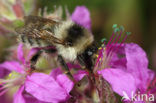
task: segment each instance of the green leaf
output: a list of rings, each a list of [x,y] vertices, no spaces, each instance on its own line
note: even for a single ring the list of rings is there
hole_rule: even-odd
[[[22,27],[24,24],[25,23],[21,20],[15,20],[13,23],[14,27]]]

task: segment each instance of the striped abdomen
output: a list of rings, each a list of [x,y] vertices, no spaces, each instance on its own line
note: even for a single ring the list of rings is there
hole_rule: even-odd
[[[18,40],[23,43],[27,46],[36,47],[42,47],[49,46],[51,45],[47,42],[39,39],[35,39],[24,35],[19,35]]]

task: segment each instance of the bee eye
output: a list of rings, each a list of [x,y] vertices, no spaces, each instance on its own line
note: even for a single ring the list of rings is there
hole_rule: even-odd
[[[73,44],[72,40],[68,40],[66,43],[67,46],[73,46]]]
[[[67,42],[68,47],[69,46],[73,46],[74,45],[70,42]]]
[[[90,56],[94,53],[90,51],[89,51],[86,53]]]

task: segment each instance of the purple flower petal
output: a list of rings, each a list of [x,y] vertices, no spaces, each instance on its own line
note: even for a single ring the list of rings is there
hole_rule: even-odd
[[[76,72],[73,76],[76,81],[78,81],[82,79],[85,75],[89,75],[88,74],[85,70],[78,70],[77,73]],[[51,76],[56,80],[58,78],[56,77],[63,74],[60,68],[56,68],[55,70],[54,68],[50,74],[50,76]],[[70,67],[73,67],[73,65],[70,65]],[[74,66],[78,67],[80,66],[76,65]],[[69,68],[69,65],[68,66]]]
[[[15,71],[22,74],[24,73],[24,69],[18,62],[14,61],[7,61],[5,62],[1,64],[0,63],[0,68],[3,68],[11,71]]]
[[[74,74],[74,78],[76,81],[80,81],[85,75],[89,75],[88,74],[85,70],[79,70],[78,72]]]
[[[52,69],[52,73],[51,71],[50,76],[51,76],[56,80],[58,75],[61,75],[62,74],[62,70],[61,72],[60,68],[55,68],[57,69]]]
[[[1,95],[0,98],[0,102],[3,103],[10,103],[11,102],[8,98],[8,96],[4,94],[5,95]]]
[[[63,88],[65,89],[68,94],[72,89],[74,85],[74,83],[64,74],[62,74],[57,76],[57,81],[62,87]]]
[[[126,62],[127,64],[127,61],[125,57],[125,46],[124,45],[116,44],[115,44],[110,45],[112,44],[108,45],[107,50],[106,48],[107,52],[112,52],[111,61],[110,59],[110,64],[108,64],[112,67],[110,68],[126,68],[127,67]],[[109,50],[110,49],[112,50]]]
[[[26,102],[27,103],[49,103],[47,102],[39,101],[39,100],[28,94],[25,94],[23,95]]]
[[[88,9],[84,6],[77,6],[71,17],[73,21],[81,25],[90,30],[91,28],[91,24],[90,13]]]
[[[148,81],[152,81],[153,80],[155,76],[155,72],[149,69],[147,70],[148,74],[148,77],[149,75]]]
[[[130,99],[132,91],[135,93],[136,90],[135,79],[131,74],[124,71],[120,69],[105,69],[97,72],[100,74],[102,74],[103,78],[108,81],[111,85],[113,90],[117,93],[122,96],[124,95],[123,92],[125,92]]]
[[[38,48],[32,48],[29,52],[27,57],[26,60],[27,61],[29,61],[32,57],[32,56],[36,54],[39,50]]]
[[[143,71],[141,70],[147,69],[148,65],[148,60],[146,54],[143,49],[138,46],[137,44],[131,43],[130,44],[126,44],[125,50],[127,61],[128,72],[129,71],[136,72],[136,70],[139,71]]]
[[[5,68],[0,68],[0,78],[3,78],[10,73],[9,70],[3,69]]]
[[[15,93],[14,97],[14,101],[12,102],[17,103],[25,103],[24,97],[23,97],[22,93],[24,90],[24,86],[21,86],[17,92]]]
[[[75,64],[67,63],[69,69],[77,68],[81,68],[81,66],[77,64]]]
[[[12,8],[14,12],[18,18],[22,18],[24,15],[24,11],[22,7],[22,5],[20,1],[16,1],[16,2],[12,7]]]
[[[50,76],[52,76],[59,84],[61,86],[65,89],[67,93],[69,93],[73,87],[74,84],[73,83],[65,74],[63,74],[61,70],[59,69],[61,68],[56,68],[55,70],[54,68],[50,74]]]
[[[25,83],[25,90],[32,95],[38,99],[42,101],[48,102],[57,103],[60,101],[62,101],[67,100],[65,99],[69,96],[68,95],[65,89],[59,85],[55,79],[48,75],[41,73],[33,73],[32,75],[27,77],[27,79]]]
[[[125,57],[118,57],[121,55],[117,54],[114,53],[111,59],[110,64],[112,68],[123,68],[123,69],[127,67],[127,64],[126,66],[127,61]]]
[[[137,44],[132,43],[130,44],[126,44],[125,50],[127,62],[127,72],[131,73],[136,78],[136,82],[139,89],[144,90],[148,89],[147,88],[147,85],[146,85],[148,81],[149,76],[148,71],[148,62],[146,54],[143,50],[143,49],[138,46]]]
[[[23,50],[23,45],[24,44],[20,43],[17,50],[17,57],[19,61],[21,61],[24,65],[25,61]]]
[[[57,69],[52,69],[52,73],[51,71],[50,76],[51,76],[55,79],[56,79],[58,75],[62,74],[62,72],[60,68],[55,68]],[[69,69],[77,68],[81,68],[80,65],[75,64],[67,63]]]

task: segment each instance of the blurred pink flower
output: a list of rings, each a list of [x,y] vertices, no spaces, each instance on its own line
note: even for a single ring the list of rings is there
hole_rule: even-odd
[[[73,82],[66,77],[66,75],[61,75],[57,76],[57,80],[56,80],[52,77],[48,75],[41,73],[33,73],[33,74],[27,77],[25,84],[25,90],[29,93],[35,97],[39,100],[47,102],[57,103],[61,101],[64,101],[68,99],[70,90],[73,88]]]
[[[22,2],[20,0],[16,0],[15,4],[13,4],[12,8],[17,18],[23,18],[24,14],[25,16],[24,8],[22,6]]]
[[[8,33],[9,31],[4,28],[4,27],[0,25],[0,35],[3,35]]]
[[[18,93],[18,94],[15,95],[14,101],[16,101],[16,103],[20,103],[19,102],[18,100],[21,98],[24,98],[20,96],[22,96],[22,94],[19,94],[23,92],[20,91],[23,91],[23,87],[22,87],[25,81],[27,74],[25,67],[26,68],[27,68],[25,64],[25,59],[24,57],[22,48],[23,46],[21,43],[18,47],[18,60],[20,61],[5,61],[4,63],[0,64],[0,68],[2,68],[6,69],[10,71],[15,71],[11,73],[10,73],[8,77],[8,79],[0,79],[0,82],[2,86],[1,88],[1,92],[0,95],[2,95],[10,89],[15,86],[21,86],[21,88],[19,88]],[[16,97],[17,95],[18,97]],[[18,99],[16,98],[20,98]],[[22,103],[22,101],[20,102]]]
[[[126,92],[129,98],[131,98],[131,95],[133,91],[134,93],[139,91],[141,93],[147,93],[148,91],[149,85],[148,83],[152,81],[154,78],[154,73],[152,70],[148,69],[148,62],[146,54],[143,49],[136,44],[132,43],[128,44],[118,45],[116,45],[116,48],[119,48],[115,51],[117,52],[111,51],[115,53],[113,54],[109,61],[110,66],[98,71],[99,74],[102,74],[103,78],[107,80],[111,85],[114,91],[119,94],[119,95],[124,96],[123,92]],[[121,56],[122,53],[122,58]],[[119,65],[116,65],[117,64]]]
[[[34,5],[32,0],[1,0],[0,3],[0,13],[1,11],[0,20],[0,34],[1,34],[5,35],[3,34],[15,33],[14,29],[22,25],[23,24],[23,20],[22,22],[24,16],[27,15],[29,15],[30,14],[30,10],[33,10],[33,5]]]
[[[91,28],[91,24],[90,13],[88,9],[84,6],[77,6],[75,10],[72,14],[71,19],[78,24],[79,24],[86,28],[90,30]]]
[[[77,82],[82,79],[85,75],[88,75],[88,72],[84,70],[77,70],[77,72],[73,74],[73,76],[76,81]],[[57,76],[62,75],[64,75],[60,68],[56,68],[55,70],[54,68],[50,74],[53,78],[57,80]],[[69,63],[67,64],[69,68],[69,69],[76,68],[81,68],[77,65],[74,65]]]
[[[30,68],[28,64],[27,65],[28,61],[24,58],[23,48],[22,50],[23,45],[21,43],[18,48],[18,60],[20,61],[7,61],[1,64],[0,65],[1,68],[3,68],[7,69],[11,71],[16,71],[11,73],[12,75],[12,77],[11,78],[7,80],[3,79],[0,79],[0,82],[2,86],[0,89],[2,90],[0,94],[1,95],[2,95],[6,92],[13,87],[17,86],[21,86],[20,87],[14,96],[14,103],[25,103],[26,99],[25,101],[23,94],[23,92],[25,89],[27,93],[29,93],[40,101],[57,103],[61,101],[65,101],[69,97],[69,93],[73,86],[73,82],[66,77],[65,75],[61,75],[57,76],[57,80],[53,79],[55,78],[46,74],[40,73],[30,73],[29,70]],[[37,51],[34,49],[32,49],[28,55],[29,57],[27,58],[30,58],[30,53],[32,57],[32,55]]]

